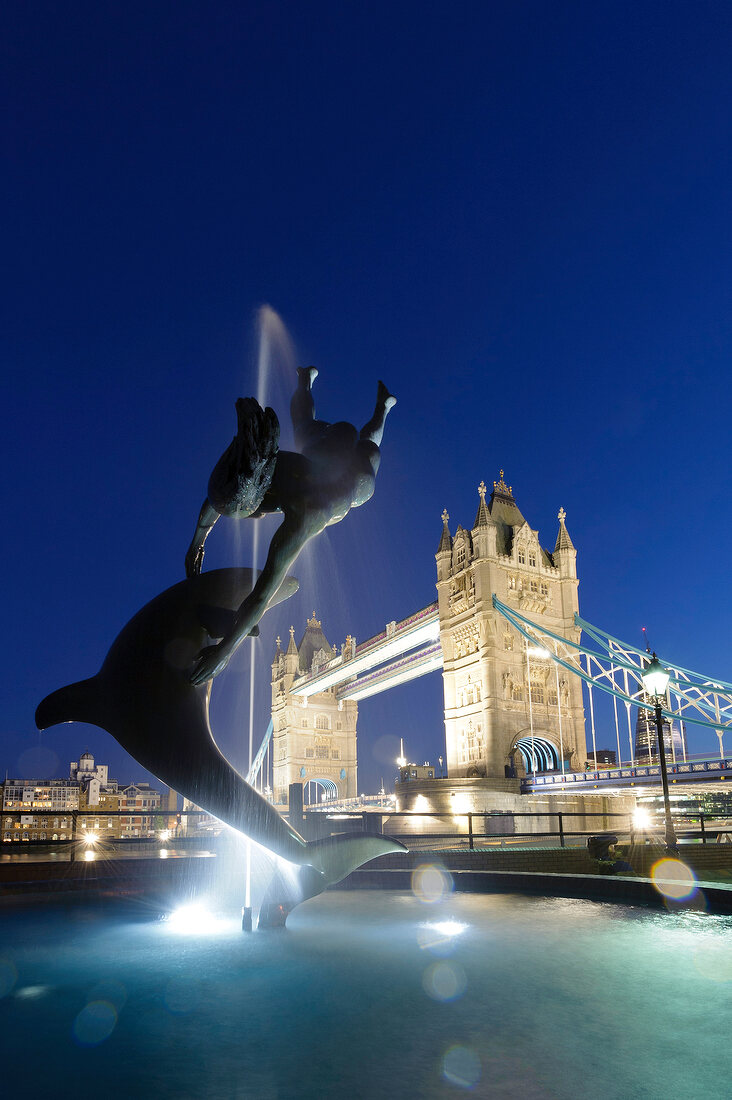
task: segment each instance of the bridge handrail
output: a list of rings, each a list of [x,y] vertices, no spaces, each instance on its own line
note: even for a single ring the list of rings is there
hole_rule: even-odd
[[[660,775],[660,766],[656,764],[639,764],[635,765],[615,765],[604,768],[566,772],[537,773],[521,778],[522,789],[534,786],[560,786],[566,783],[577,783],[619,779],[641,778]],[[668,764],[667,771],[669,775],[680,775],[706,771],[725,771],[732,770],[732,758],[718,759],[704,759],[690,758],[685,761],[678,761],[674,764]]]

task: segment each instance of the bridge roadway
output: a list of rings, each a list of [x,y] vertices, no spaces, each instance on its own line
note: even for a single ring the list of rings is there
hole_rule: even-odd
[[[403,620],[387,624],[384,631],[357,646],[352,656],[347,651],[325,663],[313,672],[297,678],[291,688],[292,693],[302,697],[308,697],[335,687],[337,699],[362,699],[441,668],[443,660],[439,636],[439,619],[437,603],[433,603]]]
[[[568,790],[584,791],[598,789],[620,789],[661,785],[660,766],[656,764],[571,772],[547,772],[529,776],[521,780],[521,793],[560,792],[564,793]],[[715,783],[732,779],[732,758],[711,760],[686,760],[667,765],[669,784]]]

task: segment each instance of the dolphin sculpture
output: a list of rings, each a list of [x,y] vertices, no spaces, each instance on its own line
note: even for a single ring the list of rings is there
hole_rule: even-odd
[[[167,589],[143,607],[116,637],[97,675],[62,688],[47,696],[36,709],[36,726],[41,730],[63,722],[79,721],[97,725],[111,734],[143,767],[198,806],[282,858],[301,867],[298,895],[282,898],[287,911],[299,901],[314,896],[372,858],[391,851],[406,850],[397,840],[375,835],[342,835],[308,843],[229,763],[216,745],[209,723],[210,681],[199,686],[190,682],[190,673],[203,646],[231,631],[237,609],[254,584],[252,569],[224,568],[196,575]],[[285,600],[297,590],[297,581],[287,576],[268,606]]]

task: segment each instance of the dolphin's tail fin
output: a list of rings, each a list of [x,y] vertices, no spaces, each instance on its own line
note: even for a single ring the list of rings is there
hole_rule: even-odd
[[[296,905],[319,894],[328,886],[339,882],[352,871],[378,856],[392,852],[409,850],[398,841],[386,836],[353,833],[339,835],[308,843],[306,850],[307,864],[295,868],[296,874],[284,875],[278,872],[273,877],[261,907],[258,928],[274,928],[283,926],[287,916]]]
[[[354,833],[356,834],[342,834],[307,843],[306,858],[308,863],[322,873],[326,885],[332,885],[342,880],[352,871],[375,858],[390,852],[407,851],[404,845],[392,838],[380,835]]]
[[[99,694],[96,679],[93,678],[73,683],[50,694],[39,705],[34,716],[38,730],[44,730],[51,726],[72,721],[86,722],[99,725]]]

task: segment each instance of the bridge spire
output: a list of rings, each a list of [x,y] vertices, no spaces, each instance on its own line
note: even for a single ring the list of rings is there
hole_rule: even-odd
[[[477,490],[480,498],[476,517],[473,525],[473,529],[489,526],[490,518],[487,506],[485,501],[485,497],[487,489],[484,481],[482,479]]]
[[[291,625],[289,629],[290,639],[287,651],[287,655],[297,654],[297,647],[294,638],[295,628]]]
[[[450,552],[452,549],[452,539],[450,535],[448,524],[449,520],[449,515],[446,509],[443,509],[442,515],[443,529],[437,553],[440,553],[445,551]]]
[[[566,513],[563,507],[560,507],[558,517],[560,526],[554,550],[555,553],[562,550],[575,550],[572,542],[565,525]]]

